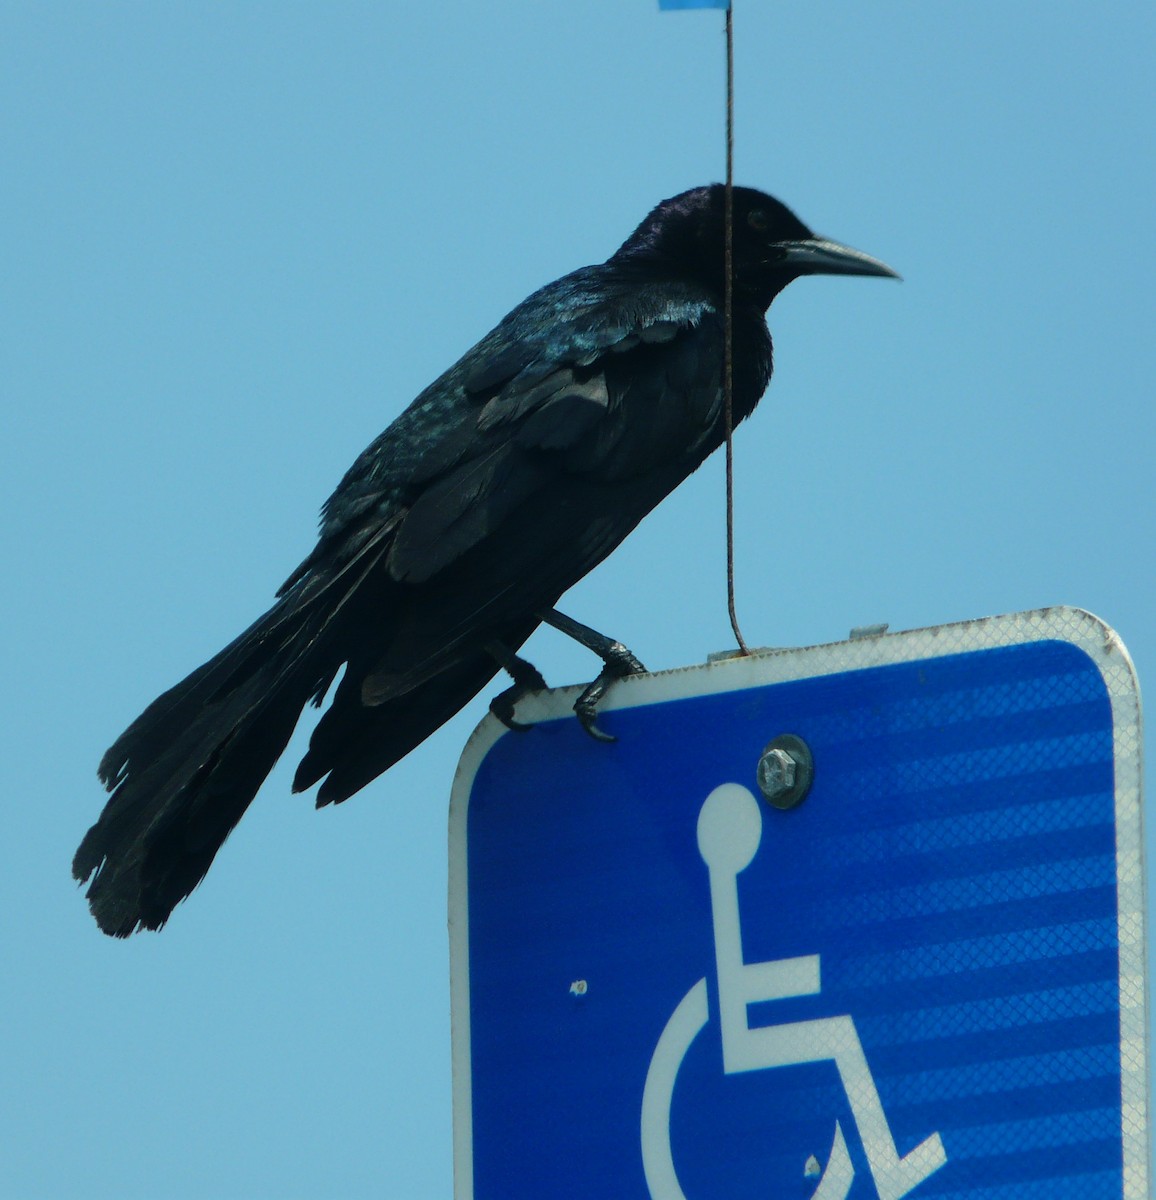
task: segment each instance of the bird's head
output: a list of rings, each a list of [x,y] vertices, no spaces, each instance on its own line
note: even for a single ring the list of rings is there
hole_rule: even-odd
[[[789,282],[806,274],[872,275],[898,278],[897,273],[877,259],[835,241],[814,235],[783,203],[753,188],[733,187],[733,277],[736,298],[765,308]],[[613,257],[616,262],[644,261],[722,292],[725,275],[725,187],[719,183],[686,191],[657,205]]]

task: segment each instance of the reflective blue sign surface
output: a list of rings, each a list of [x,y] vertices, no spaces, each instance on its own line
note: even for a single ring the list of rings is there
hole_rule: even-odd
[[[641,1200],[899,1200],[899,1196],[1098,1200],[1147,1196],[1142,882],[1140,877],[1138,707],[1126,654],[1087,613],[1053,611],[775,655],[627,682],[600,721],[619,741],[594,744],[569,714],[545,721],[525,736],[482,729],[464,758],[451,823],[451,916],[454,978],[456,1187],[458,1198],[637,1197]],[[815,760],[814,786],[799,808],[780,812],[763,801],[754,776],[764,746],[783,732],[804,738]],[[571,694],[548,710],[566,714]]]

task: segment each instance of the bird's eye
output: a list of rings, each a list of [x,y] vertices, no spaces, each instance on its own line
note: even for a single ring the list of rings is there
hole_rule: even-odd
[[[755,210],[748,213],[747,220],[750,227],[757,232],[764,232],[768,229],[769,223],[767,214],[761,210]]]

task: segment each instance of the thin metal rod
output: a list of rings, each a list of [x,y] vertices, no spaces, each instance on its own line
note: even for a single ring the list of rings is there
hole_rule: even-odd
[[[739,626],[736,613],[734,579],[734,534],[733,521],[734,499],[733,466],[733,176],[734,118],[733,12],[733,0],[726,8],[725,27],[726,57],[726,169],[725,192],[725,276],[724,287],[725,353],[724,388],[726,491],[727,594],[729,619],[740,651],[745,655],[751,654]]]

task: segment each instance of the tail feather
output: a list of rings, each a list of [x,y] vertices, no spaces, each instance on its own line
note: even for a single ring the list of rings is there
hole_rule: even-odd
[[[303,791],[324,778],[316,799],[317,807],[342,802],[404,757],[472,699],[498,672],[496,661],[483,650],[467,656],[408,692],[371,707],[362,702],[361,673],[350,666],[329,708],[313,732],[308,751],[299,766],[292,785],[295,792]],[[529,635],[529,629],[511,643],[518,645]]]
[[[289,602],[281,601],[215,656],[151,703],[105,753],[98,768],[99,778],[110,791],[137,768],[143,768],[163,757],[186,732],[191,718],[201,709],[212,705],[246,682],[263,663],[262,649],[268,650],[272,637],[280,633],[277,645],[284,648],[300,636],[305,615],[299,608],[288,612]]]
[[[91,911],[103,932],[124,938],[140,928],[159,929],[200,881],[286,747],[305,705],[321,702],[343,665],[347,669],[298,769],[293,790],[301,791],[322,779],[317,806],[343,801],[407,754],[468,702],[497,672],[497,663],[482,647],[475,620],[462,617],[455,589],[439,609],[397,585],[382,561],[389,544],[388,529],[328,576],[306,572],[294,577],[274,607],[221,652],[151,704],[108,750],[98,770],[111,794],[100,817],[83,839],[73,861],[73,876],[87,884]],[[401,682],[378,703],[366,700],[366,682],[385,663]],[[511,649],[521,645],[538,622],[532,617],[516,626],[491,630]],[[463,631],[447,642],[447,631]]]
[[[286,746],[306,703],[319,701],[346,659],[351,630],[365,629],[367,612],[376,615],[386,628],[396,599],[392,582],[378,568],[388,541],[387,525],[351,559],[329,574],[298,572],[273,608],[217,655],[152,703],[111,747],[99,766],[100,778],[112,793],[99,819],[82,840],[73,861],[73,876],[83,883],[91,878],[87,894],[94,917],[104,932],[124,937],[141,928],[159,929],[202,878]]]
[[[176,904],[195,888],[289,741],[300,714],[319,682],[308,651],[288,654],[280,637],[274,643],[253,634],[256,627],[153,704],[110,749],[101,767],[101,776],[113,791],[100,818],[82,841],[73,862],[73,875],[82,882],[93,876],[87,895],[93,915],[104,932],[123,937],[140,928],[160,929]],[[225,675],[233,677],[229,692],[219,693]]]

